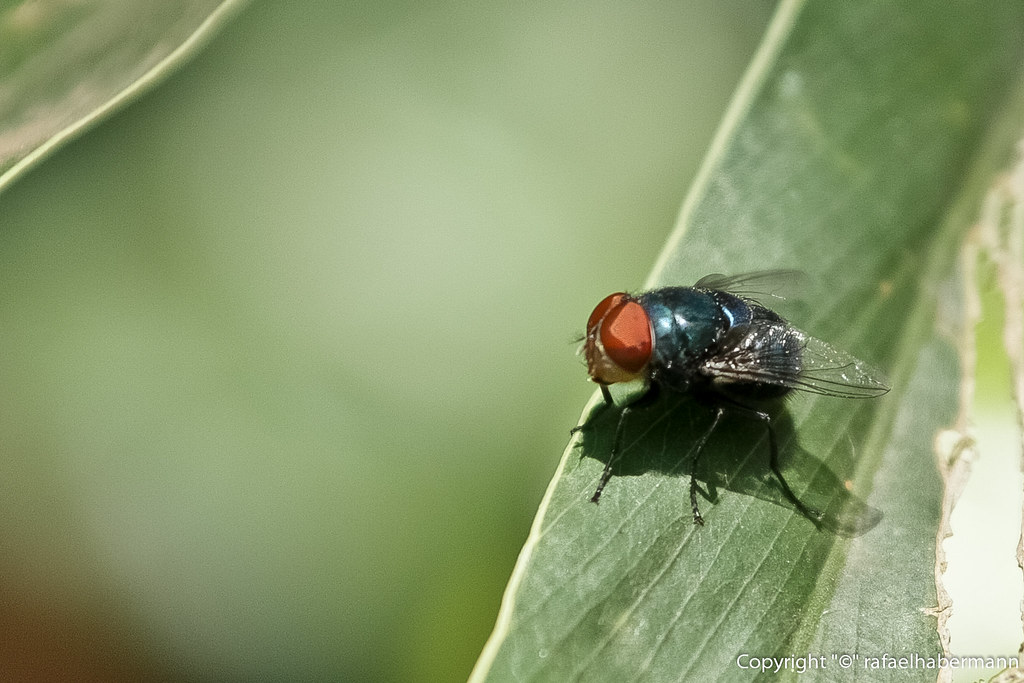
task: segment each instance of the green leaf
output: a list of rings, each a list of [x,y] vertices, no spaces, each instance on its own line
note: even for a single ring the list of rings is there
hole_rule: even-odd
[[[768,467],[764,429],[741,418],[728,418],[712,435],[696,469],[706,527],[693,526],[687,492],[693,445],[711,419],[698,404],[677,397],[631,415],[623,441],[623,456],[598,506],[589,502],[606,460],[619,414],[587,407],[584,429],[570,442],[542,504],[507,590],[494,632],[477,665],[472,680],[750,680],[753,657],[819,656],[780,664],[784,676],[836,680],[859,677],[935,680],[934,658],[943,652],[937,620],[936,549],[944,502],[935,436],[958,421],[961,368],[955,341],[963,320],[955,261],[984,189],[1009,161],[1024,118],[1019,77],[1024,4],[1001,0],[969,6],[926,2],[781,3],[764,42],[742,83],[648,285],[689,284],[707,273],[798,267],[809,274],[802,304],[779,310],[804,330],[888,371],[893,390],[881,399],[850,400],[812,395],[795,396],[778,417],[786,478],[803,502],[827,512],[820,530],[785,498]],[[925,657],[913,670],[874,670],[884,653]]]
[[[244,0],[98,0],[42,2],[9,0],[0,3],[0,190],[63,143],[139,95],[197,51],[233,13],[244,5]]]

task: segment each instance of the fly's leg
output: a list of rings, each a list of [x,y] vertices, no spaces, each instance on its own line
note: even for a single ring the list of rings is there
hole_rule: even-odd
[[[782,473],[779,462],[779,455],[775,432],[771,417],[767,412],[751,408],[737,403],[733,403],[737,411],[751,418],[759,419],[765,424],[769,439],[769,464],[785,495],[796,508],[800,512],[817,526],[823,517],[823,513],[807,506],[795,495]]]
[[[605,403],[602,404],[592,412],[590,418],[591,420],[610,406],[614,406],[614,402],[607,385],[601,384],[600,387]],[[586,428],[586,427],[590,420],[587,423],[575,426],[570,431],[570,436],[572,436]]]
[[[590,500],[594,503],[598,503],[604,489],[611,477],[613,465],[618,455],[624,425],[626,418],[633,410],[647,407],[654,403],[659,394],[658,384],[652,382],[645,393],[637,400],[623,407],[616,428],[611,449],[596,490]],[[610,393],[605,385],[601,385],[602,391],[608,404],[613,405]]]
[[[788,484],[782,473],[779,463],[779,456],[774,427],[770,417],[766,412],[758,411],[758,417],[764,421],[769,435],[770,457],[769,462],[772,470],[785,494],[801,513],[817,526],[823,517],[823,513],[807,506],[797,497]]]
[[[618,448],[624,423],[626,418],[632,409],[632,405],[628,405],[622,409],[616,428],[612,448],[610,452],[595,492],[589,501],[594,503],[598,503],[601,495],[612,475],[612,469],[613,463],[618,453]]]
[[[699,511],[697,499],[697,492],[696,477],[698,461],[706,442],[718,424],[721,418],[724,413],[724,409],[719,406],[715,408],[715,414],[711,424],[701,437],[697,443],[691,465],[690,476],[690,501],[694,524],[700,526],[704,526],[704,521]]]

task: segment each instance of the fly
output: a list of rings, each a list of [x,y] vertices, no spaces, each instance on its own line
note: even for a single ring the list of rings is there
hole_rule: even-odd
[[[591,501],[596,504],[611,477],[626,418],[632,410],[651,404],[661,391],[690,395],[714,411],[711,424],[698,440],[690,472],[690,502],[695,525],[705,524],[697,503],[696,473],[698,460],[706,442],[727,410],[760,421],[767,430],[770,467],[784,494],[802,514],[817,523],[823,514],[805,505],[794,493],[780,470],[775,428],[766,407],[794,390],[844,398],[872,398],[890,391],[881,374],[853,356],[799,330],[751,296],[771,290],[776,281],[798,275],[796,271],[763,271],[730,277],[718,274],[707,275],[691,287],[664,287],[639,294],[615,293],[601,300],[588,319],[584,348],[590,378],[599,385],[607,405],[614,405],[608,385],[642,379],[648,388],[640,398],[622,408],[606,465]]]

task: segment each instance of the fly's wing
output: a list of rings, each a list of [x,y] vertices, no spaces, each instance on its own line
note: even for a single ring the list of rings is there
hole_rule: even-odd
[[[877,397],[888,392],[889,388],[881,373],[851,355],[784,323],[760,322],[750,325],[738,326],[730,331],[719,350],[702,365],[703,372],[710,377],[732,382],[743,382],[781,386],[823,395],[850,398]]]
[[[730,276],[719,274],[710,274],[700,279],[694,284],[694,288],[724,291],[745,299],[755,300],[759,297],[767,296],[782,299],[786,298],[786,295],[799,290],[806,279],[806,275],[802,271],[779,269],[753,272]]]

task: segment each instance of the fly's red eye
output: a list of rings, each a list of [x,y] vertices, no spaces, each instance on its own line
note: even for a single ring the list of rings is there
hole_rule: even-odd
[[[637,301],[623,300],[625,295],[619,295],[620,299],[613,303],[610,309],[601,322],[601,342],[608,357],[623,370],[629,373],[638,373],[650,360],[652,352],[651,322],[646,312]],[[599,307],[610,300],[610,296]]]
[[[599,303],[588,319],[586,341],[584,347],[590,377],[596,382],[605,385],[637,379],[650,360],[653,350],[651,322],[646,312],[638,302],[627,294],[619,292],[608,296]]]
[[[621,292],[612,294],[603,299],[595,308],[588,319],[587,326],[587,335],[590,336],[594,334],[598,325],[611,309],[619,305],[627,296],[626,294]]]

